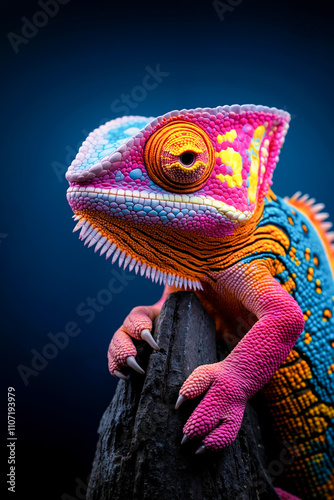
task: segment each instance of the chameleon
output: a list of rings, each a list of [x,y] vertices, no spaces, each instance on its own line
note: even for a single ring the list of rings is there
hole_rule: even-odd
[[[77,223],[74,229],[84,243],[119,265],[165,286],[161,299],[152,306],[138,306],[133,309],[113,336],[108,351],[108,367],[113,376],[126,380],[129,368],[144,373],[135,358],[137,353],[132,338],[148,342],[153,349],[160,349],[152,335],[152,325],[168,295],[177,290],[193,290],[216,322],[217,332],[231,346],[231,352],[223,361],[197,367],[183,383],[176,404],[176,409],[187,400],[205,395],[185,424],[182,442],[198,439],[202,442],[196,453],[219,451],[232,443],[238,434],[247,402],[260,390],[264,393],[272,417],[277,438],[295,446],[294,459],[284,468],[296,494],[305,499],[334,499],[334,236],[322,204],[300,193],[284,198],[275,195],[271,188],[273,175],[291,118],[289,112],[259,105],[233,105],[168,112],[160,117],[124,116],[111,120],[90,133],[65,174],[69,184],[67,198]]]

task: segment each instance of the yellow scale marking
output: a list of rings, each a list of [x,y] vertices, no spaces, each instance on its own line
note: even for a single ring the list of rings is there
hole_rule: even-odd
[[[249,147],[251,160],[248,193],[249,199],[252,204],[256,201],[256,197],[258,182],[259,164],[260,166],[259,152],[263,137],[266,131],[265,127],[262,125],[255,129],[254,134]],[[241,155],[232,148],[228,147],[227,149],[215,153],[216,157],[220,157],[223,164],[232,168],[233,174],[219,174],[216,176],[222,183],[227,181],[229,188],[237,187],[241,187],[243,180],[241,175],[242,167],[243,167]],[[232,144],[237,136],[237,132],[233,129],[232,130],[223,135],[218,135],[217,138],[218,144],[227,141]]]

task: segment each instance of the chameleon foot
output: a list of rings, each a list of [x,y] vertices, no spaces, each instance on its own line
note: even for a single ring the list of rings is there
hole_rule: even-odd
[[[140,367],[135,358],[137,351],[131,338],[146,341],[155,351],[160,349],[151,334],[152,323],[159,312],[160,308],[156,306],[140,306],[133,309],[126,318],[122,326],[115,333],[110,343],[108,351],[108,364],[110,373],[119,378],[126,379],[126,377],[122,372],[122,367],[130,367],[142,375],[146,372]]]
[[[221,362],[209,365],[204,365],[195,369],[185,382],[181,388],[179,397],[177,403],[178,407],[185,399],[192,399],[206,392],[204,397],[186,423],[184,427],[183,431],[187,439],[183,438],[182,443],[186,442],[189,439],[202,439],[202,444],[195,453],[200,454],[207,450],[219,450],[229,445],[235,440],[241,424],[247,400],[246,392],[243,387],[243,381],[238,379],[238,375],[229,373],[229,369]]]

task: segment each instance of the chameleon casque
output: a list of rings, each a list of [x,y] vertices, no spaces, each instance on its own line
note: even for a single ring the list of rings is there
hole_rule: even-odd
[[[224,361],[198,367],[181,386],[177,407],[187,399],[206,394],[184,426],[185,440],[199,438],[203,441],[199,451],[222,449],[234,441],[240,427],[246,403],[260,389],[264,390],[279,440],[296,444],[297,456],[285,469],[301,498],[334,498],[334,289],[333,274],[334,260],[333,233],[327,232],[331,226],[321,204],[298,193],[289,199],[277,197],[270,189],[274,169],[289,126],[290,114],[279,109],[252,105],[173,111],[155,119],[138,116],[128,116],[109,121],[89,134],[65,175],[70,184],[67,194],[82,240],[108,258],[165,286],[162,298],[154,306],[140,306],[133,309],[113,336],[108,352],[109,370],[115,377],[126,378],[121,367],[129,366],[143,373],[135,359],[136,351],[131,338],[146,340],[154,349],[158,348],[150,333],[152,325],[169,293],[177,289],[193,289],[216,322],[217,330],[234,349]]]

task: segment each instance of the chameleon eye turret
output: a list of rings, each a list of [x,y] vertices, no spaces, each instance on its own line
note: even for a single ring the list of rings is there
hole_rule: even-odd
[[[185,192],[190,193],[199,189],[211,175],[214,164],[214,151],[212,143],[206,133],[199,127],[190,123],[181,121],[177,121],[167,125],[156,131],[149,139],[144,152],[144,158],[148,173],[152,180],[158,185],[169,191],[176,192]]]

